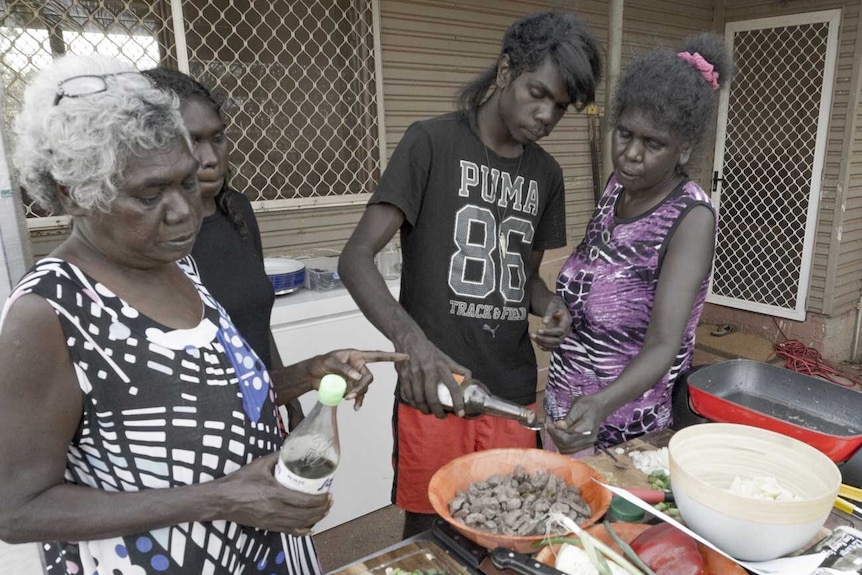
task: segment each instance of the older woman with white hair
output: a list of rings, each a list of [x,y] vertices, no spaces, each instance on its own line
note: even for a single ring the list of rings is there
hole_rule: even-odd
[[[365,362],[406,358],[400,354],[341,350],[285,368],[292,372],[274,383],[224,311],[181,259],[189,255],[201,222],[202,205],[196,177],[197,166],[175,97],[152,86],[146,77],[112,59],[66,56],[38,75],[26,91],[24,107],[18,119],[16,160],[20,183],[39,204],[71,216],[72,234],[23,278],[5,304],[0,329],[0,538],[11,543],[42,541],[48,573],[85,574],[319,573],[320,567],[308,533],[330,508],[330,495],[306,495],[281,486],[272,475],[284,431],[276,407],[313,388],[326,372],[342,372],[352,384],[348,395],[361,396],[372,378]]]

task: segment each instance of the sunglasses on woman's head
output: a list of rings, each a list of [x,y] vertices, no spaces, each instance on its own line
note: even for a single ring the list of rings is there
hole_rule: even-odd
[[[75,98],[87,96],[107,91],[108,87],[108,78],[125,75],[134,75],[142,80],[142,87],[153,87],[152,80],[147,76],[136,71],[125,71],[115,73],[100,75],[81,75],[68,78],[58,83],[57,89],[53,104],[55,106],[64,98]]]

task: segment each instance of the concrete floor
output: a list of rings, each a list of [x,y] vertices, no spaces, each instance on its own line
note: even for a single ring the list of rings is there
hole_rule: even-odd
[[[328,573],[401,541],[404,518],[403,511],[391,505],[313,536],[324,572]]]

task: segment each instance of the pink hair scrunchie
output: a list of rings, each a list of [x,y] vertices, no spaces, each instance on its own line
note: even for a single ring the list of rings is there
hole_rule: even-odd
[[[687,62],[698,71],[707,82],[711,85],[714,90],[719,90],[719,85],[718,80],[719,74],[714,70],[714,66],[708,62],[705,58],[697,52],[693,54],[686,51],[677,53],[678,57]]]

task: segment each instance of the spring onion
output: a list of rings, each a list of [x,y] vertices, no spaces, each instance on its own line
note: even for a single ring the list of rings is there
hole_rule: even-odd
[[[587,546],[591,545],[603,555],[632,575],[643,575],[645,574],[625,558],[609,547],[597,539],[589,535],[586,531],[581,528],[570,518],[560,513],[551,513],[548,522],[548,531],[554,531],[553,526],[558,526],[565,530],[573,533],[580,538],[585,551],[587,550]],[[594,562],[596,569],[602,572],[599,566]],[[607,567],[606,562],[603,566]]]
[[[626,556],[640,569],[647,575],[656,575],[648,565],[639,558],[632,548],[615,533],[609,521],[606,518],[603,522],[604,527],[611,538],[623,551]]]

